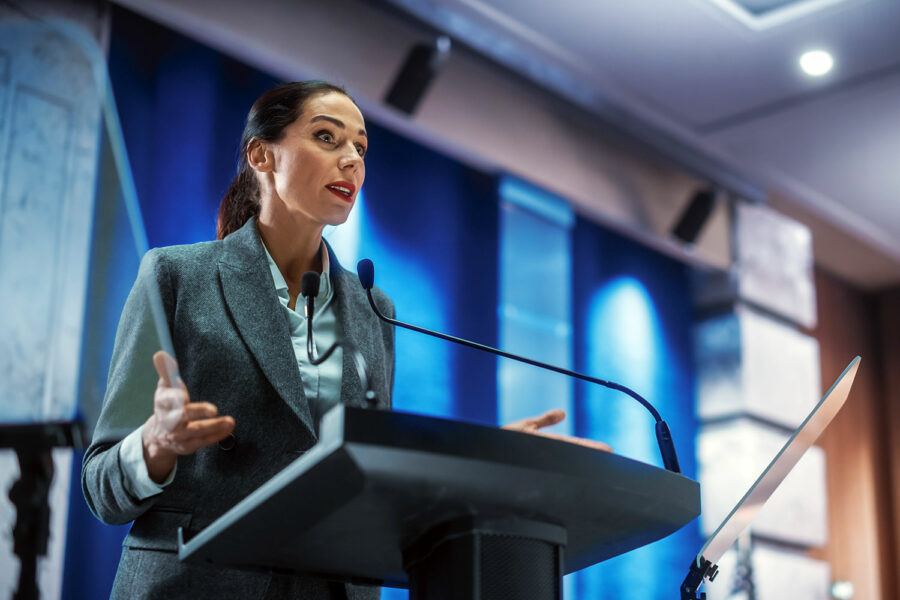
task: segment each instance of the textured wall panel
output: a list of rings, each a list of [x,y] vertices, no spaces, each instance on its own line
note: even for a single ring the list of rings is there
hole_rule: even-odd
[[[828,563],[810,558],[801,552],[782,549],[760,542],[755,542],[752,554],[752,563],[757,600],[829,600],[831,575]]]
[[[699,416],[705,420],[734,415],[749,414],[792,428],[798,426],[821,397],[819,377],[819,356],[817,340],[744,306],[739,305],[733,312],[708,319],[697,326],[695,334],[695,348],[699,383],[697,404]]]
[[[755,600],[827,600],[831,598],[829,591],[831,576],[828,563],[810,558],[801,552],[793,550],[784,550],[754,539],[750,562]],[[741,581],[737,561],[738,552],[733,548],[717,563],[721,571],[715,582],[705,582],[700,590],[706,592],[708,600],[732,600],[748,598],[739,592]]]
[[[29,421],[47,418],[66,418],[72,411],[44,411],[49,403],[52,347],[58,312],[55,308],[63,299],[56,288],[57,272],[61,267],[61,199],[65,198],[68,147],[72,125],[72,109],[60,100],[33,91],[18,89],[14,95],[9,144],[5,160],[5,185],[0,195],[0,303],[6,315],[17,316],[0,320],[0,377],[7,383],[5,420]]]
[[[701,494],[702,507],[701,526],[706,535],[711,534],[758,477],[788,439],[788,435],[779,430],[748,419],[737,419],[724,423],[705,427],[698,439],[699,478],[702,483]],[[827,510],[824,454],[820,448],[812,447],[803,457],[755,518],[751,526],[753,533],[798,545],[821,546],[827,541]]]
[[[97,165],[99,98],[89,57],[67,29],[59,30],[24,21],[0,21],[0,147],[0,378],[8,385],[0,404],[0,419],[13,422],[70,419],[77,413],[77,386],[86,290]],[[94,58],[103,60],[98,49]]]
[[[735,239],[736,254],[735,261],[739,297],[753,302],[808,328],[813,328],[817,321],[815,291],[812,270],[813,264],[811,235],[807,227],[764,206],[741,203],[736,208]]]

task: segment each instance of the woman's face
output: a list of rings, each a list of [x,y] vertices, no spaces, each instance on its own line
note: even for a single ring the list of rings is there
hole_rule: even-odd
[[[263,201],[280,202],[283,208],[297,216],[302,216],[317,225],[338,225],[346,220],[363,183],[365,175],[364,157],[367,145],[367,138],[362,114],[348,97],[340,93],[329,93],[308,99],[300,117],[285,129],[285,134],[279,142],[265,144],[265,148],[271,153],[271,172],[265,173],[275,193]]]

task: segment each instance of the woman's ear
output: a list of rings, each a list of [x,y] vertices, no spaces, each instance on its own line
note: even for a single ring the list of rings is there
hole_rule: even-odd
[[[274,160],[272,153],[267,147],[265,143],[257,139],[253,139],[248,146],[247,155],[248,165],[257,172],[273,172]]]

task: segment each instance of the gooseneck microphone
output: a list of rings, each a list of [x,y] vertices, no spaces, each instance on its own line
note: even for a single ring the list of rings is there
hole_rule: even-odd
[[[596,378],[559,367],[517,355],[467,340],[402,322],[383,315],[374,302],[371,290],[374,284],[374,265],[370,259],[362,259],[356,267],[361,286],[366,290],[369,303],[378,318],[390,324],[490,353],[599,385],[627,394],[644,406],[651,414],[655,420],[655,431],[664,466],[668,470],[675,473],[681,473],[672,437],[668,426],[659,413],[649,402],[631,389],[617,383]]]
[[[315,299],[319,293],[320,283],[320,274],[314,271],[306,271],[301,279],[301,293],[306,300],[305,309],[305,314],[307,321],[307,354],[309,359],[312,364],[317,365],[321,362],[315,362],[313,357],[314,351],[313,334],[313,330],[312,326],[315,306]]]
[[[301,294],[306,299],[305,310],[307,321],[307,356],[312,365],[317,366],[326,361],[338,347],[342,347],[345,351],[349,353],[353,362],[363,390],[365,399],[368,407],[375,408],[378,402],[374,390],[370,387],[367,374],[367,367],[365,359],[356,346],[347,340],[337,340],[319,357],[314,356],[313,322],[315,303],[315,297],[319,294],[320,282],[320,274],[314,271],[308,271],[301,277]]]

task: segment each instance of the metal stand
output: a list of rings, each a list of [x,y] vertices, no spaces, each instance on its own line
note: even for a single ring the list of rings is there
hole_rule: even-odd
[[[16,509],[16,520],[13,530],[14,552],[20,561],[19,584],[12,600],[38,600],[40,595],[37,580],[37,558],[46,555],[49,537],[50,519],[49,492],[54,473],[52,447],[82,447],[81,425],[73,422],[9,425],[0,426],[0,447],[13,448],[16,452],[20,468],[20,477],[9,490],[9,497]]]
[[[703,583],[704,579],[714,580],[718,574],[718,567],[710,562],[705,557],[701,556],[699,558],[695,557],[691,560],[690,569],[688,574],[681,585],[681,600],[705,600],[707,595],[703,592],[697,593],[699,586]]]

